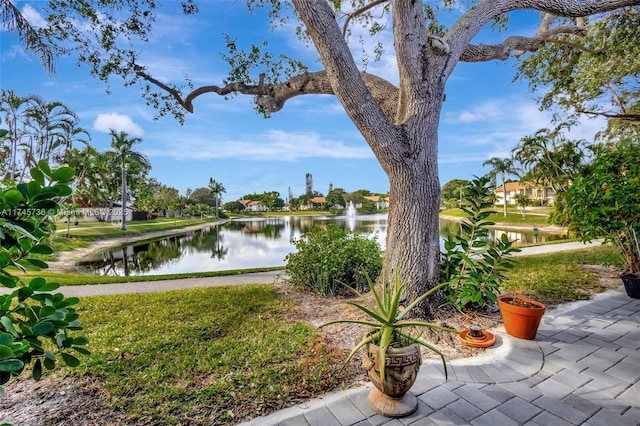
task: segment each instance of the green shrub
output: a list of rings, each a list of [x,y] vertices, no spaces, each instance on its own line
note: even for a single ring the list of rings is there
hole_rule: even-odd
[[[378,210],[374,202],[370,200],[366,199],[361,200],[361,207],[357,209],[358,213],[363,214],[372,214],[377,212]]]
[[[482,308],[488,303],[494,303],[497,299],[497,295],[501,283],[507,279],[503,272],[513,266],[513,260],[509,257],[513,252],[521,251],[513,246],[505,233],[498,241],[490,242],[487,227],[495,223],[486,220],[494,211],[488,210],[492,205],[492,192],[489,186],[489,177],[480,177],[467,184],[466,190],[468,207],[461,208],[467,216],[460,224],[460,235],[449,235],[443,244],[445,249],[441,257],[442,261],[440,267],[441,282],[449,282],[448,299],[457,309],[470,308]]]
[[[11,273],[16,269],[23,270],[46,268],[47,264],[41,260],[43,256],[50,255],[54,251],[44,242],[54,229],[53,217],[58,213],[59,207],[56,200],[71,194],[70,184],[75,172],[69,167],[62,167],[52,171],[46,163],[41,161],[38,168],[31,169],[32,182],[22,183],[0,191],[0,285],[13,290],[10,294],[0,295],[0,395],[3,390],[2,386],[12,378],[21,375],[27,366],[31,366],[32,378],[37,381],[42,376],[43,368],[53,369],[60,358],[67,366],[76,367],[80,362],[73,354],[89,354],[84,347],[89,341],[83,336],[74,336],[74,332],[81,329],[78,315],[73,307],[80,301],[76,298],[67,298],[59,293],[51,294],[60,286],[41,277],[32,278],[27,284]]]
[[[382,270],[382,257],[380,248],[376,240],[360,236],[355,233],[350,233],[334,224],[329,224],[326,228],[314,226],[294,242],[297,251],[286,256],[286,271],[290,276],[290,281],[293,285],[306,288],[324,295],[341,293],[346,291],[345,285],[360,291],[368,289],[367,274],[374,282]]]
[[[638,164],[640,157],[640,139],[621,140],[618,144],[602,145],[594,148],[595,156],[592,163],[574,181],[567,191],[567,210],[569,214],[569,229],[578,233],[582,241],[590,241],[597,238],[603,238],[607,242],[615,243],[624,257],[626,265],[626,272],[640,273],[640,168]]]
[[[458,208],[460,204],[458,199],[450,199],[443,202],[444,206],[448,209],[453,209]]]

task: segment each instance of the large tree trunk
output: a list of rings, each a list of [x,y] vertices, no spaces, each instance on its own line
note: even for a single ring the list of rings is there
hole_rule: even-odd
[[[383,273],[383,277],[393,277],[393,271],[401,272],[404,279],[409,282],[404,296],[409,302],[439,283],[439,262],[440,258],[439,219],[440,190],[437,161],[437,128],[422,128],[415,132],[416,137],[422,135],[420,139],[409,143],[415,147],[413,161],[400,161],[390,167],[388,174],[390,183],[390,202],[388,220],[388,228]],[[432,318],[442,299],[442,294],[436,294],[426,299],[412,314],[424,318]]]
[[[293,0],[317,48],[336,96],[373,151],[390,180],[390,200],[388,229],[383,274],[386,279],[391,279],[394,271],[398,271],[408,283],[404,296],[409,302],[439,283],[439,217],[440,190],[437,162],[437,130],[444,94],[445,75],[448,57],[432,53],[421,3],[393,2],[394,38],[403,42],[396,44],[400,76],[400,88],[395,111],[383,109],[363,80],[326,1]],[[432,317],[441,299],[436,296],[423,302],[412,314],[425,318]]]

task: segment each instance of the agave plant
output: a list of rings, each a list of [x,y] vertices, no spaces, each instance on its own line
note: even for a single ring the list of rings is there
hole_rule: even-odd
[[[391,283],[383,278],[380,291],[376,290],[375,284],[367,275],[367,279],[373,302],[357,291],[352,289],[365,303],[347,302],[367,314],[371,318],[367,320],[347,319],[330,321],[319,327],[324,327],[332,324],[343,323],[361,324],[370,327],[370,331],[366,333],[351,351],[345,362],[345,366],[361,348],[370,343],[379,346],[378,367],[381,383],[385,382],[385,355],[389,347],[404,347],[417,343],[427,348],[440,356],[444,369],[445,377],[447,377],[446,359],[438,348],[412,334],[407,329],[418,327],[423,327],[457,333],[458,331],[420,320],[405,319],[413,309],[426,298],[440,289],[448,285],[448,283],[443,283],[429,290],[414,300],[406,306],[402,306],[402,293],[407,284],[400,273],[396,272]]]

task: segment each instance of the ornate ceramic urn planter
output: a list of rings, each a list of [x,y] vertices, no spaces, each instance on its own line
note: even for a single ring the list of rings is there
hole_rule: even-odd
[[[386,353],[385,362],[385,380],[382,384],[378,365],[379,346],[370,343],[366,347],[363,357],[363,365],[374,387],[369,394],[368,400],[373,409],[380,414],[387,417],[403,417],[412,414],[417,408],[417,398],[409,391],[415,381],[422,362],[422,358],[419,345],[415,344],[400,348],[389,347]]]

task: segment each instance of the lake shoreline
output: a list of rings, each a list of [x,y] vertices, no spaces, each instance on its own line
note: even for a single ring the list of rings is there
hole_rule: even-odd
[[[56,260],[47,261],[49,266],[48,271],[53,272],[57,272],[78,273],[76,266],[77,262],[98,252],[111,248],[140,241],[183,234],[187,232],[199,230],[208,227],[226,223],[230,219],[220,219],[214,221],[206,222],[181,228],[176,228],[168,230],[154,231],[137,235],[103,239],[92,243],[85,247],[79,248],[69,251],[61,251]]]
[[[150,240],[184,234],[188,232],[200,230],[204,228],[224,224],[232,219],[221,219],[173,229],[149,232],[137,235],[109,238],[93,242],[87,246],[69,251],[64,251],[60,252],[55,260],[48,261],[49,266],[48,270],[52,272],[75,273],[79,273],[76,266],[78,262],[84,260],[100,252],[116,247],[137,242]],[[525,225],[521,225],[510,223],[497,223],[489,228],[492,228],[506,231],[523,232],[533,232],[534,225],[529,224]],[[563,235],[567,233],[567,228],[555,225],[547,225],[545,226],[537,226],[538,232],[556,235]],[[441,214],[439,218],[457,222],[463,221],[462,217],[445,215]]]
[[[565,226],[557,225],[539,225],[535,226],[530,224],[517,224],[502,222],[496,222],[491,226],[486,227],[488,228],[508,231],[529,232],[533,232],[534,228],[538,230],[539,232],[557,235],[563,235],[568,234],[568,230]],[[463,217],[446,215],[440,214],[440,218],[453,221],[460,222],[464,219]]]

